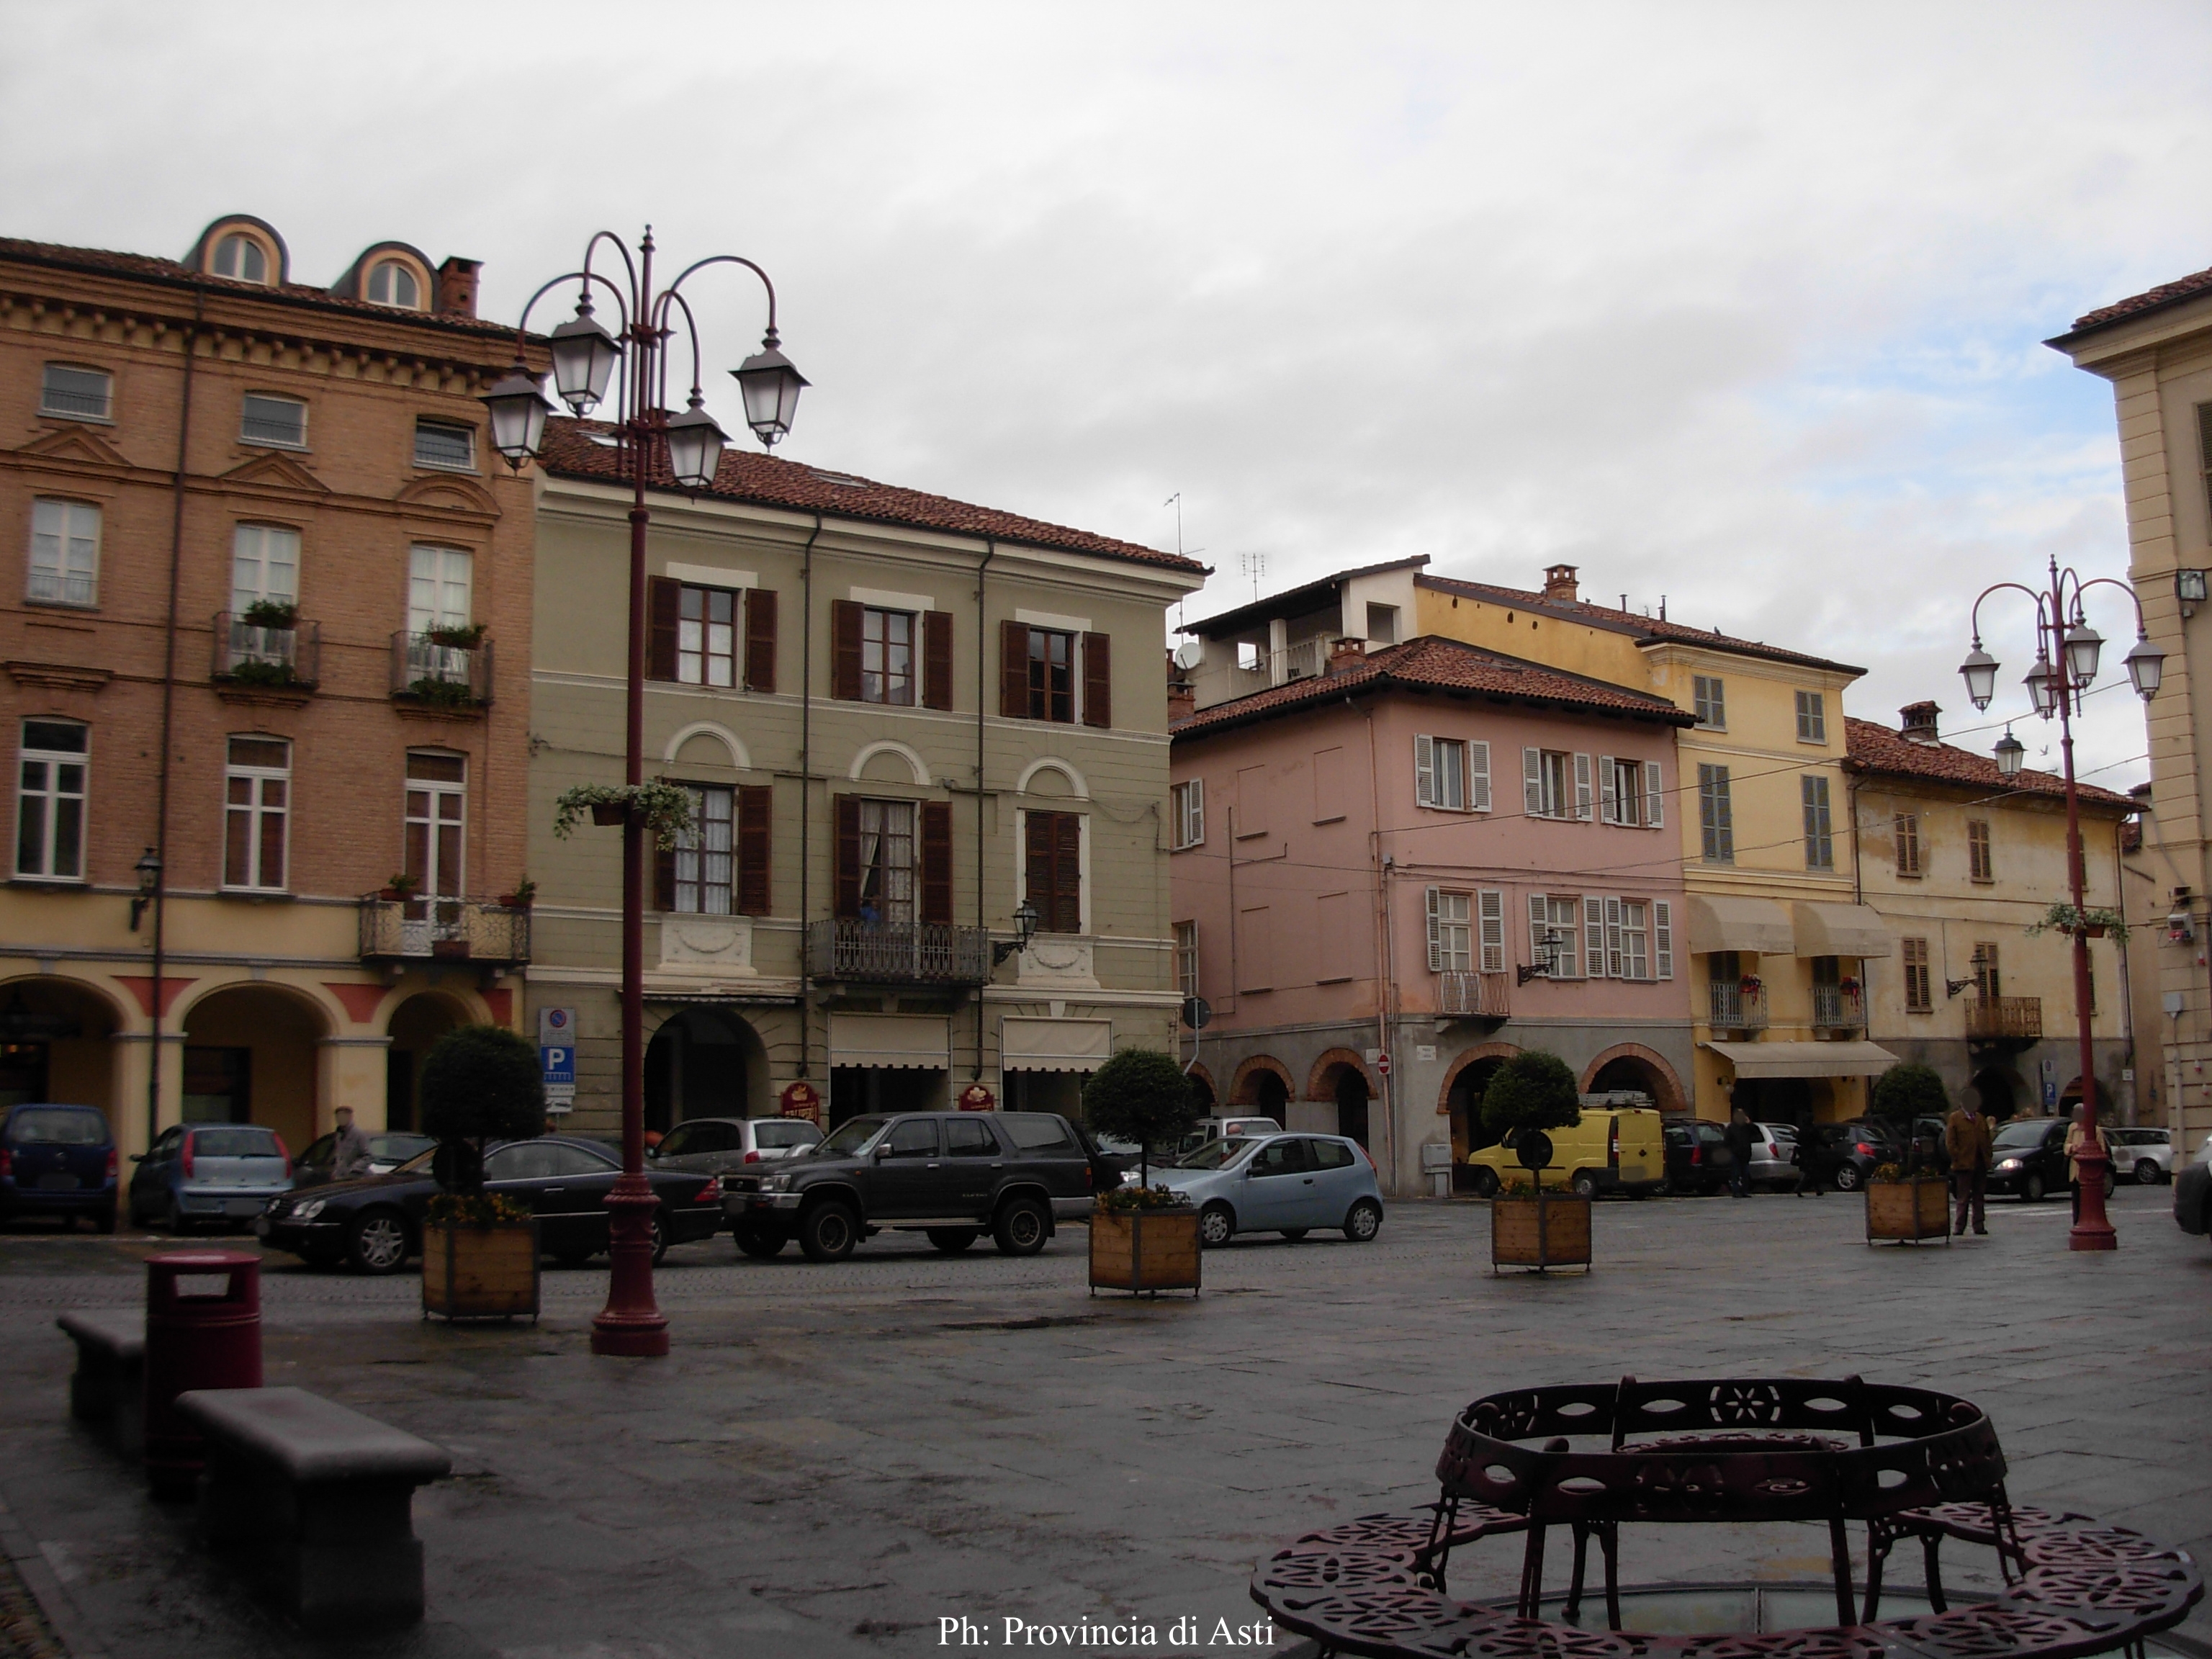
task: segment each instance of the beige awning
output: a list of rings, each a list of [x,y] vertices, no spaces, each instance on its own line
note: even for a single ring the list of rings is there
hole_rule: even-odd
[[[1089,1073],[1098,1069],[1111,1054],[1111,1021],[1107,1019],[1053,1018],[1008,1016],[1001,1019],[1001,1060],[1002,1070]]]
[[[830,1021],[830,1065],[843,1066],[945,1070],[949,1068],[950,1020],[943,1017],[832,1013]]]
[[[1871,906],[1801,902],[1791,906],[1797,954],[1801,957],[1832,957],[1881,959],[1892,955],[1892,945],[1881,916]]]
[[[1686,899],[1689,949],[1693,955],[1721,951],[1748,952],[1764,956],[1793,956],[1796,947],[1789,914],[1779,902],[1727,895],[1692,895]]]
[[[1711,1042],[1703,1045],[1730,1062],[1737,1079],[1832,1077],[1877,1076],[1900,1062],[1900,1057],[1870,1041],[1836,1042]]]

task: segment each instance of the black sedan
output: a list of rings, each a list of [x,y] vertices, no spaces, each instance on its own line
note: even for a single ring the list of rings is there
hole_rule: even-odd
[[[267,1243],[320,1267],[346,1261],[361,1272],[380,1274],[398,1272],[420,1249],[422,1223],[429,1200],[439,1190],[430,1170],[434,1148],[385,1175],[325,1184],[283,1194],[256,1220],[255,1230]],[[620,1172],[620,1164],[599,1143],[572,1137],[549,1136],[500,1144],[485,1155],[485,1189],[528,1204],[539,1218],[542,1248],[564,1266],[578,1266],[609,1247],[607,1196]],[[653,1221],[655,1262],[671,1245],[713,1237],[723,1224],[720,1182],[692,1172],[649,1170],[645,1176],[659,1202]]]
[[[1878,1120],[1863,1119],[1814,1127],[1811,1133],[1814,1147],[1808,1159],[1801,1148],[1801,1163],[1821,1171],[1842,1192],[1859,1191],[1878,1166],[1905,1164],[1908,1148],[1905,1138],[1895,1126]]]
[[[2184,1231],[2201,1237],[2212,1232],[2212,1166],[2201,1162],[2186,1167],[2173,1179],[2173,1213],[2178,1224]]]
[[[2063,1146],[2069,1120],[2063,1118],[2015,1118],[1999,1126],[1994,1138],[1992,1166],[1985,1181],[1989,1194],[2015,1194],[2024,1201],[2039,1201],[2049,1192],[2070,1192],[2073,1184]],[[2112,1196],[2115,1182],[2108,1167],[2105,1185],[2106,1197]]]

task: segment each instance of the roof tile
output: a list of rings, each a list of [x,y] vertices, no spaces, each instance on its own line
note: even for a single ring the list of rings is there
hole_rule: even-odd
[[[2087,313],[2075,320],[2073,331],[2094,328],[2212,291],[2212,268],[2208,268]]]
[[[2063,778],[2049,773],[2023,769],[2015,777],[2006,778],[1994,759],[1942,743],[1929,744],[1907,738],[1888,726],[1855,718],[1845,719],[1848,771],[1994,789],[2001,792],[2063,798]],[[2077,784],[2078,796],[2082,804],[2130,812],[2136,809],[2128,796],[2084,784]]]

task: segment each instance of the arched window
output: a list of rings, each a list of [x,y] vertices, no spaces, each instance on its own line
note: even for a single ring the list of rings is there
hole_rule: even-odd
[[[213,264],[214,274],[255,283],[266,283],[269,280],[268,255],[259,242],[241,232],[233,232],[222,236],[216,246]]]
[[[371,270],[366,295],[371,302],[410,309],[421,309],[421,285],[412,269],[396,258],[379,262]]]

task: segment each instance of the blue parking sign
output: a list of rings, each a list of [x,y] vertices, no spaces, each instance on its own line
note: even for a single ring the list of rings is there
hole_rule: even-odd
[[[547,1085],[574,1085],[575,1081],[574,1051],[573,1046],[541,1046],[543,1079]]]

